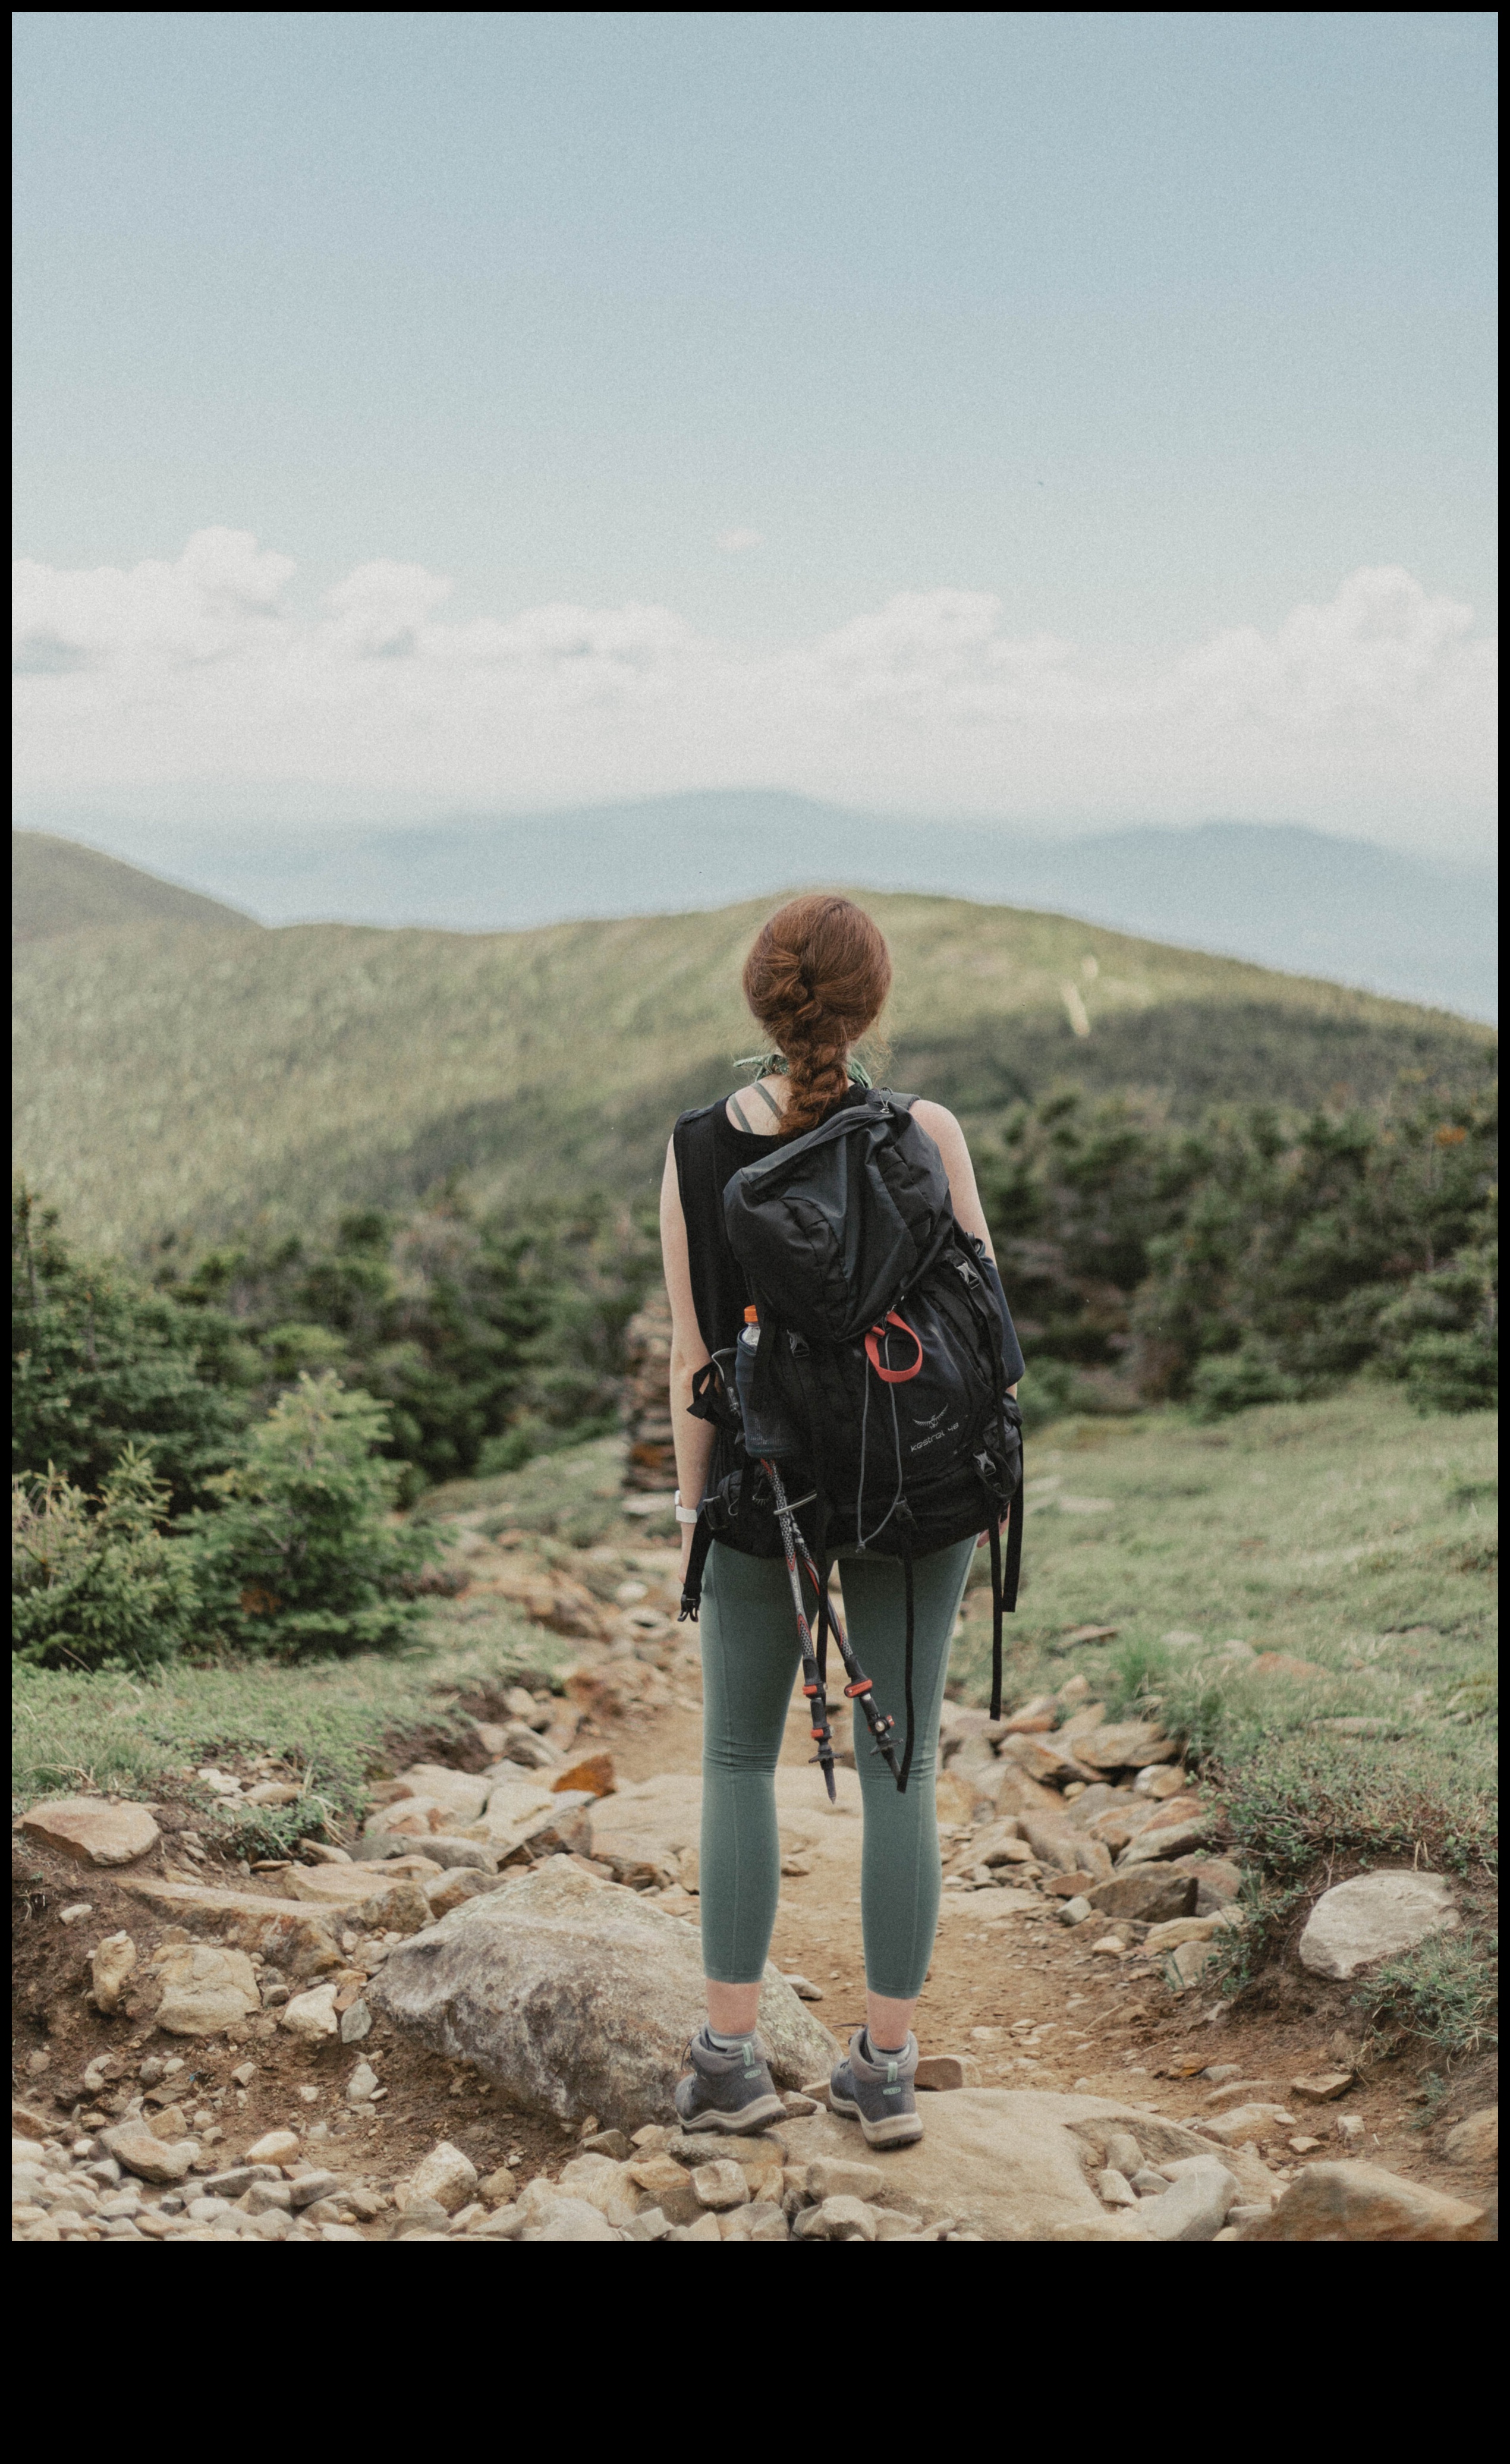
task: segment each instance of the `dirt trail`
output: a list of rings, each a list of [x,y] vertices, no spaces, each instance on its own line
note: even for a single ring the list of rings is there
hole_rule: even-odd
[[[1328,2040],[1350,2023],[1349,1990],[1296,1973],[1268,2009],[1233,2011],[1193,1990],[1176,1998],[1163,1980],[1089,1947],[1100,1926],[1065,1929],[1055,1899],[989,1890],[946,1891],[937,1943],[918,2018],[924,2051],[962,2053],[977,2065],[979,2085],[1089,2090],[1189,2121],[1209,2114],[1213,2063],[1291,2112],[1319,2155],[1343,2153],[1338,2119],[1355,2121],[1354,2152],[1462,2197],[1487,2195],[1492,2178],[1446,2163],[1441,2145],[1451,2123],[1493,2100],[1488,2065],[1454,2080],[1455,2092],[1424,2130],[1417,2067],[1406,2059],[1368,2073],[1338,2107],[1300,2105],[1290,2082],[1335,2063]],[[559,2165],[570,2130],[508,2109],[472,2069],[433,2057],[381,2025],[370,2040],[387,2094],[382,2107],[354,2111],[342,2101],[353,2054],[333,2039],[316,2047],[293,2038],[266,2013],[228,2037],[170,2039],[153,2032],[149,2007],[103,2017],[87,2003],[86,1947],[123,1926],[137,1943],[143,1972],[166,1929],[120,1878],[80,1867],[43,1845],[17,1841],[13,2092],[25,2111],[22,2132],[97,2130],[124,2107],[145,2055],[177,2061],[170,2091],[208,2156],[228,2163],[271,2128],[298,2127],[306,2152],[391,2186],[442,2138],[461,2146],[483,2175],[512,2162],[518,2184]],[[860,1838],[853,1775],[843,1774],[850,1810],[829,1815],[813,1772],[803,1705],[796,1698],[781,1760],[798,1784],[782,1815],[784,1880],[772,1954],[783,1971],[803,1974],[822,1991],[817,2013],[842,2039],[863,2015]],[[616,1643],[584,1642],[580,1666],[602,1688],[572,1749],[610,1749],[621,1788],[666,1773],[697,1775],[701,1746],[695,1637],[645,1603],[631,1659],[632,1611]],[[194,1855],[194,1813],[169,1799],[157,1812],[164,1838],[132,1874],[158,1880],[186,1874],[239,1890],[277,1890],[276,1881],[226,1865],[207,1837]],[[663,1605],[671,1554],[642,1551],[635,1561]],[[1272,2170],[1284,2177],[1307,2158],[1281,2142],[1264,2150]],[[118,2065],[103,2080],[84,2074],[102,2054]],[[480,1742],[472,1736],[453,1757],[475,1768]],[[955,1858],[970,1835],[962,1830],[944,1843]]]
[[[1262,2092],[1294,2112],[1297,2135],[1319,2140],[1314,2157],[1344,2153],[1335,2129],[1343,2112],[1363,2125],[1352,2152],[1462,2197],[1491,2185],[1444,2161],[1439,2145],[1453,2122],[1495,2099],[1493,2065],[1476,2064],[1425,2130],[1415,2066],[1389,2064],[1352,2089],[1341,2106],[1307,2106],[1292,2099],[1291,2080],[1337,2066],[1327,2043],[1338,2032],[1358,2032],[1349,1989],[1306,1976],[1289,1980],[1277,2009],[1236,2011],[1192,1991],[1177,1999],[1161,1981],[1124,1976],[1119,1960],[1088,1947],[1100,1925],[1066,1930],[1047,1902],[1041,1914],[1000,1918],[990,1907],[995,1893],[945,1894],[935,1949],[919,2009],[918,2035],[923,2051],[962,2053],[979,2063],[979,2084],[1067,2090],[1081,2085],[1189,2121],[1208,2115],[1209,2065],[1236,2065],[1229,2078],[1274,2084]],[[814,1859],[809,1873],[784,1873],[771,1956],[783,1972],[802,1974],[822,1989],[818,2014],[841,2039],[863,2019],[864,1973],[860,1915],[860,1822],[834,1826],[850,1837],[850,1856]],[[612,1727],[616,1770],[623,1782],[700,1771],[701,1714],[684,1705],[696,1685],[689,1658],[677,1675],[683,1702],[658,1712],[637,1711]],[[804,1705],[797,1695],[789,1716],[781,1767],[806,1767],[812,1755]],[[1265,2152],[1271,2170],[1284,2179],[1312,2158],[1280,2144]]]

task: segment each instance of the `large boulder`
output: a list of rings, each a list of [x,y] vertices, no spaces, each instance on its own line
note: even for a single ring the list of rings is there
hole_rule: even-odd
[[[34,1804],[22,1818],[23,1832],[74,1860],[100,1867],[117,1867],[135,1861],[156,1846],[161,1836],[155,1819],[143,1806],[91,1797],[77,1797]]]
[[[885,2153],[883,2189],[865,2194],[931,2224],[952,2216],[961,2228],[995,2241],[1123,2241],[1149,2238],[1137,2210],[1105,2205],[1093,2184],[1106,2167],[1109,2139],[1132,2137],[1144,2165],[1157,2167],[1196,2159],[1211,2167],[1213,2147],[1193,2131],[1152,2112],[1096,2097],[1034,2090],[965,2088],[927,2100],[925,2137],[915,2145]],[[790,2166],[816,2165],[824,2158],[864,2161],[869,2155],[857,2124],[824,2112],[781,2125]],[[1255,2157],[1223,2153],[1218,2161],[1235,2179],[1240,2196],[1263,2205],[1279,2187]]]
[[[602,1881],[570,1858],[557,1857],[504,1887],[470,1901],[393,1951],[367,1994],[374,2010],[436,2053],[474,2062],[518,2108],[576,2122],[591,2111],[603,2126],[628,2128],[673,2118],[672,2089],[684,2067],[684,2051],[703,2016],[703,1977],[698,1939],[689,1925],[618,1884]],[[795,2088],[829,2068],[839,2049],[774,1968],[767,1968],[758,2020],[778,2086]]]
[[[1453,2197],[1373,2165],[1356,2161],[1312,2164],[1288,2187],[1268,2216],[1244,2227],[1239,2237],[1246,2241],[1355,2241],[1410,2242],[1474,2241],[1492,2237],[1483,2207]]]
[[[1436,1874],[1402,1870],[1360,1875],[1328,1890],[1317,1901],[1298,1945],[1302,1966],[1322,1975],[1346,1981],[1372,1963],[1406,1952],[1434,1932],[1455,1928],[1460,1922],[1449,1882]]]

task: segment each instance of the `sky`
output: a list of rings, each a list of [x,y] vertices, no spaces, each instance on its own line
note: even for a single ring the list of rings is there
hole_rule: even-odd
[[[24,815],[123,803],[385,820],[737,784],[784,787],[854,804],[1074,831],[1146,821],[1293,820],[1448,857],[1486,853],[1493,830],[1494,18],[1483,12],[120,12],[25,13],[17,21],[17,782]]]

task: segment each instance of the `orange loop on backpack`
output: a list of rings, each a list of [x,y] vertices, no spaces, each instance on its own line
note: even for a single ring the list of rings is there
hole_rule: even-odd
[[[879,1323],[864,1336],[864,1349],[871,1365],[883,1382],[889,1384],[908,1382],[919,1374],[923,1365],[924,1350],[920,1337],[895,1311],[888,1312],[884,1324]],[[917,1348],[917,1357],[911,1366],[902,1370],[893,1370],[883,1365],[879,1349],[880,1343],[887,1339],[886,1329],[895,1327],[913,1340]]]

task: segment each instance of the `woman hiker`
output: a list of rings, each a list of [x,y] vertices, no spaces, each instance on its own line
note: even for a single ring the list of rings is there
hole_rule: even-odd
[[[755,936],[742,978],[749,1008],[775,1047],[755,1085],[678,1120],[667,1155],[661,1203],[663,1256],[673,1322],[670,1380],[685,1575],[714,1440],[713,1426],[689,1413],[694,1375],[740,1335],[748,1292],[725,1229],[721,1195],[732,1175],[864,1097],[865,1077],[849,1056],[882,1013],[892,975],[886,941],[873,920],[848,898],[809,893],[785,904]],[[757,2002],[778,1900],[779,1853],[774,1780],[799,1661],[793,1600],[784,1558],[744,1554],[715,1538],[707,1558],[700,1626],[705,1692],[700,1902],[708,2020],[689,2048],[691,2070],[675,2091],[684,2128],[740,2132],[759,2128],[783,2113],[756,2030]],[[975,1541],[970,1537],[914,1560],[914,1693],[917,1739],[905,1794],[879,1756],[857,1756],[864,1813],[862,1904],[867,2015],[831,2077],[832,2109],[857,2118],[876,2147],[903,2145],[923,2135],[913,2086],[919,2051],[911,2024],[934,1941],[941,1883],[934,1793],[936,1745],[952,1637]],[[844,1608],[851,1641],[884,1704],[903,1698],[904,1569],[894,1557],[841,1551]],[[964,1133],[945,1107],[919,1099],[910,1109],[943,1156],[954,1218],[992,1252]],[[1013,1393],[1024,1364],[1003,1310],[1004,1381]]]

